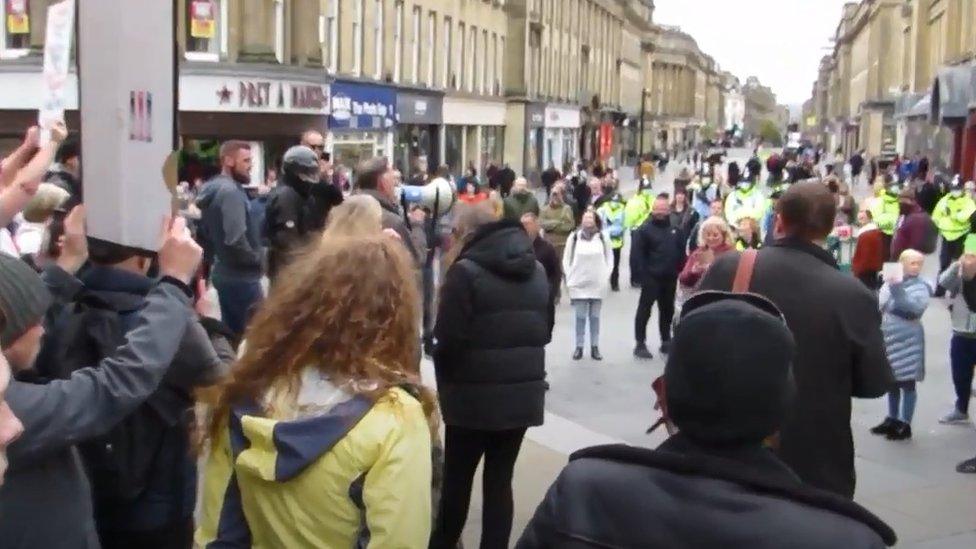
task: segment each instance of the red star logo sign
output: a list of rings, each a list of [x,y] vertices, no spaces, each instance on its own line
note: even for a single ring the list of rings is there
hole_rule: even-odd
[[[216,92],[219,99],[221,105],[225,104],[230,103],[232,95],[230,88],[229,90],[225,84],[221,89]]]

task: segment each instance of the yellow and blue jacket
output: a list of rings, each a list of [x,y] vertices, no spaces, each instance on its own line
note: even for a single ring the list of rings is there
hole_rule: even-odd
[[[431,525],[431,434],[420,402],[403,389],[395,388],[374,402],[363,396],[346,395],[340,403],[310,415],[280,420],[261,411],[269,406],[241,406],[233,409],[223,434],[212,443],[204,474],[201,516],[194,540],[198,548],[232,547],[347,548],[359,546],[402,548],[427,548]]]

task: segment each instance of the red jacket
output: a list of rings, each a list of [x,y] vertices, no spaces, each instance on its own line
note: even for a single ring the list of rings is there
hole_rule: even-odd
[[[875,228],[864,232],[858,237],[854,255],[852,259],[852,273],[856,276],[860,276],[873,273],[881,272],[886,256],[884,249],[884,243],[883,234],[879,229]]]
[[[679,282],[683,287],[692,288],[696,286],[701,278],[707,270],[707,267],[697,272],[694,268],[706,248],[700,247],[695,250],[688,258],[681,272],[678,277]],[[724,245],[712,251],[716,258],[725,253],[733,250],[732,246]]]

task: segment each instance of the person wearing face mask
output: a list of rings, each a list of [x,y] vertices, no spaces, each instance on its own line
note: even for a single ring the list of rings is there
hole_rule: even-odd
[[[563,200],[565,190],[563,184],[558,183],[553,187],[548,204],[544,207],[539,215],[539,221],[544,231],[545,237],[554,247],[559,257],[561,257],[568,238],[576,226],[572,209]]]
[[[888,177],[885,181],[885,185],[884,190],[870,206],[873,219],[884,235],[885,241],[885,250],[890,249],[897,222],[900,214],[899,196],[903,187],[893,178]]]
[[[619,291],[619,268],[625,233],[625,211],[626,207],[623,198],[619,192],[612,191],[608,200],[601,205],[597,211],[609,236],[612,247],[613,261],[613,267],[610,277],[611,290],[615,292]]]
[[[925,254],[934,253],[938,244],[938,230],[932,219],[918,204],[914,192],[910,189],[904,189],[899,196],[899,215],[894,236],[889,250],[885,250],[888,255],[886,257],[893,261],[897,260],[905,250],[912,249],[917,250]]]
[[[312,204],[313,200],[311,187],[319,183],[320,170],[317,156],[311,148],[303,146],[293,146],[284,154],[282,167],[283,184],[275,186],[268,197],[264,221],[264,235],[268,243],[268,274],[273,282],[281,269],[293,260],[295,255],[314,234],[319,234],[313,219]]]
[[[965,186],[958,175],[952,181],[949,187],[949,193],[939,200],[933,212],[933,219],[941,235],[940,271],[946,270],[951,262],[957,259],[961,254],[966,235],[970,232],[972,215],[976,212],[976,203],[965,191]],[[936,297],[943,297],[946,290],[940,286],[936,291]]]
[[[687,188],[690,193],[692,206],[698,214],[699,218],[703,220],[712,215],[711,208],[711,203],[717,199],[721,199],[719,188],[714,182],[713,178],[707,171],[703,170],[699,175]]]
[[[735,188],[725,201],[725,217],[730,225],[737,226],[741,219],[747,217],[754,219],[762,219],[767,209],[767,202],[765,197],[755,184],[756,177],[750,173],[737,182]]]
[[[678,274],[684,254],[682,234],[670,221],[670,205],[666,193],[655,198],[649,219],[633,232],[630,260],[632,285],[642,287],[635,319],[635,344],[634,356],[640,359],[654,358],[646,344],[646,331],[652,308],[657,302],[659,315],[660,350],[664,355],[669,352]]]

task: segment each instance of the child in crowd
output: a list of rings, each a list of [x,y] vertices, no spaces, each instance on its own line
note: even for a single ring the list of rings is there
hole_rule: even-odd
[[[887,418],[879,425],[871,429],[872,434],[884,435],[890,440],[903,440],[911,438],[911,424],[917,397],[916,384],[925,378],[925,334],[921,319],[928,305],[932,292],[931,287],[919,277],[924,263],[924,255],[912,248],[902,252],[899,258],[903,273],[901,277],[896,274],[887,274],[879,296],[879,305],[883,313],[882,326],[886,350],[896,382],[888,394],[889,409]]]

